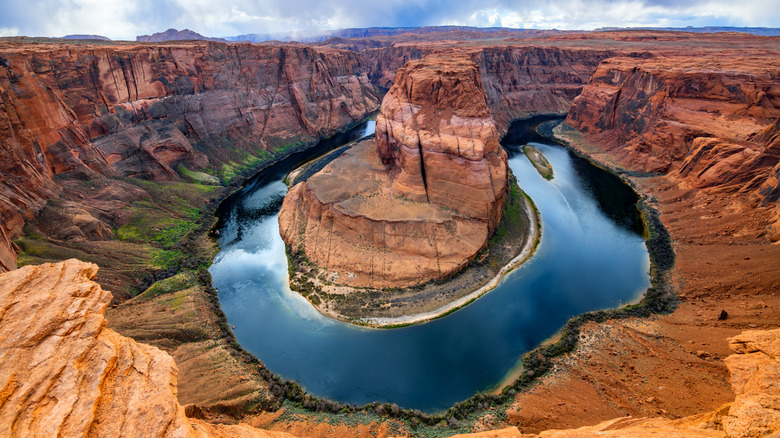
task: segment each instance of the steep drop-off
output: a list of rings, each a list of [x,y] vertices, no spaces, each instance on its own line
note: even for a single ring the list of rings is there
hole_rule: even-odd
[[[26,267],[0,276],[0,385],[4,389],[0,405],[0,431],[7,437],[38,436],[260,437],[290,437],[287,433],[260,429],[244,423],[230,425],[212,424],[186,417],[184,408],[177,402],[177,368],[170,356],[154,347],[138,343],[107,328],[103,313],[110,302],[110,294],[92,281],[97,269],[96,265],[71,260],[60,263]],[[728,341],[734,353],[726,358],[736,399],[717,410],[680,419],[623,417],[575,430],[550,430],[535,434],[522,434],[514,427],[492,432],[463,436],[522,437],[723,437],[745,438],[771,435],[780,431],[780,388],[777,377],[780,371],[780,330],[746,331]],[[318,427],[309,423],[307,432],[326,435],[335,433],[334,426]],[[387,436],[393,431],[364,426],[372,435]],[[337,426],[341,435],[359,434],[360,430]],[[280,423],[272,428],[290,429],[291,423]]]
[[[227,181],[237,168],[290,151],[361,120],[378,108],[378,96],[368,81],[360,56],[350,52],[323,48],[194,42],[153,45],[82,45],[50,44],[30,45],[8,41],[0,47],[0,157],[0,270],[15,268],[15,249],[10,241],[44,202],[61,191],[61,184],[54,179],[71,178],[89,180],[118,176],[137,177],[149,180],[176,180],[185,169],[203,169]]]
[[[379,288],[404,287],[450,276],[471,260],[486,244],[501,215],[507,190],[506,154],[499,144],[497,131],[489,113],[477,66],[466,57],[432,57],[408,63],[396,77],[396,82],[385,97],[377,121],[376,150],[370,140],[354,147],[308,180],[293,187],[285,199],[279,218],[282,236],[293,253],[303,253],[310,262],[327,270],[329,280],[341,284]]]

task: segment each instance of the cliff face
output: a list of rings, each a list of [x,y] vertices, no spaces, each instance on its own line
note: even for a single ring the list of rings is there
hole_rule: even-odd
[[[378,97],[368,81],[360,56],[347,51],[298,47],[192,42],[164,45],[65,46],[52,44],[35,47],[8,43],[0,49],[0,170],[4,178],[0,182],[0,270],[15,268],[15,252],[9,240],[44,202],[61,190],[53,175],[90,179],[106,176],[126,176],[157,180],[175,180],[180,166],[219,173],[224,166],[300,146],[358,121],[378,108]]]
[[[500,131],[504,133],[512,121],[538,114],[564,114],[569,111],[571,104],[593,74],[601,61],[615,55],[615,50],[571,49],[553,47],[506,47],[485,48],[474,55],[474,60],[479,66],[490,110]]]
[[[710,56],[698,58],[655,58],[646,60],[615,58],[602,63],[589,83],[575,100],[567,119],[568,124],[592,136],[599,145],[622,165],[634,171],[668,173],[671,177],[689,187],[727,193],[746,193],[755,195],[762,205],[772,205],[778,200],[778,176],[780,157],[777,120],[780,116],[780,62],[770,57],[745,58],[729,56],[720,59]],[[780,238],[780,226],[775,234],[774,239]]]
[[[458,53],[468,55],[479,67],[480,75],[487,98],[487,104],[500,132],[504,132],[513,120],[536,114],[566,113],[574,100],[593,74],[601,61],[616,55],[615,50],[562,48],[551,46],[524,46],[500,45],[481,49],[471,48],[444,49],[436,45],[398,45],[390,47],[365,50],[361,53],[369,70],[368,76],[371,82],[381,87],[388,88],[394,83],[398,70],[409,61],[419,59],[433,53]]]
[[[158,349],[126,338],[107,328],[103,315],[111,296],[92,281],[98,266],[74,260],[60,263],[25,267],[0,276],[0,384],[4,389],[0,407],[0,429],[4,436],[94,436],[207,437],[211,436],[288,437],[285,433],[262,430],[246,425],[218,425],[188,418],[177,400],[177,368],[170,356]],[[574,430],[548,430],[536,435],[521,435],[517,427],[466,436],[589,437],[603,436],[626,437],[744,437],[769,436],[780,431],[780,388],[777,377],[780,372],[780,330],[747,331],[729,340],[735,354],[726,358],[736,399],[716,411],[679,419],[625,417]]]
[[[464,57],[432,57],[419,61],[412,61],[397,74],[395,84],[385,97],[377,121],[376,144],[365,142],[351,149],[308,180],[293,187],[285,198],[279,218],[282,237],[294,252],[302,252],[308,260],[325,269],[332,281],[353,286],[385,287],[403,287],[446,277],[458,271],[482,249],[500,217],[507,189],[506,154],[499,145],[497,131],[489,113],[477,66]]]
[[[377,149],[382,163],[388,166],[393,179],[392,193],[420,202],[426,202],[450,208],[468,216],[486,221],[492,230],[497,223],[503,207],[507,184],[506,154],[498,143],[498,133],[487,106],[484,90],[477,66],[464,57],[433,57],[418,61],[412,61],[397,73],[395,83],[383,100],[381,112],[377,118],[376,137]]]

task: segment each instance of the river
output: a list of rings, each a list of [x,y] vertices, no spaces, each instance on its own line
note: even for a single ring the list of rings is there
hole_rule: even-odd
[[[497,288],[463,309],[441,319],[408,327],[387,330],[358,327],[322,316],[304,298],[291,291],[287,284],[287,263],[276,216],[287,188],[281,179],[298,164],[341,143],[373,133],[373,121],[356,127],[342,139],[318,147],[323,149],[292,158],[259,174],[220,207],[220,249],[210,269],[222,308],[241,346],[262,360],[271,371],[300,383],[308,392],[318,396],[360,405],[375,401],[396,403],[402,407],[432,413],[442,411],[478,392],[492,389],[517,367],[520,357],[554,334],[572,316],[589,311],[615,307],[639,300],[650,284],[648,256],[636,207],[637,196],[614,176],[571,154],[568,150],[532,134],[528,122],[514,123],[503,143],[510,155],[509,164],[521,187],[535,202],[542,216],[542,241],[533,258],[507,276]],[[530,141],[553,165],[554,177],[550,182],[541,177],[518,148]]]

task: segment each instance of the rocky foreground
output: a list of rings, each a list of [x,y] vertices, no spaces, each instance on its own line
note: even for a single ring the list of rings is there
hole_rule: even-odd
[[[508,187],[507,156],[499,143],[498,132],[490,115],[478,67],[466,56],[432,56],[420,61],[411,62],[398,72],[395,84],[385,97],[377,120],[376,143],[366,142],[352,148],[309,179],[292,187],[284,200],[279,217],[281,235],[293,254],[302,253],[309,262],[325,269],[328,282],[352,286],[379,288],[406,287],[448,277],[459,271],[485,247],[501,216]]]
[[[60,263],[25,267],[0,276],[0,385],[3,395],[0,399],[0,434],[7,437],[140,436],[150,437],[223,436],[283,436],[279,434],[238,426],[213,426],[185,417],[185,410],[177,401],[177,368],[171,356],[158,349],[122,336],[107,328],[104,314],[112,296],[92,280],[98,269],[96,265],[73,260]]]
[[[282,437],[291,435],[259,429],[246,424],[216,425],[189,418],[177,400],[177,367],[168,353],[124,337],[107,328],[103,314],[110,301],[110,293],[91,280],[97,272],[97,266],[75,260],[26,268],[0,275],[0,386],[3,390],[0,400],[0,432],[4,436],[130,436],[163,437],[209,436]],[[539,434],[521,434],[517,427],[471,436],[578,437],[748,437],[767,436],[780,430],[780,329],[767,331],[747,331],[729,340],[734,354],[724,359],[731,373],[731,384],[737,399],[715,411],[677,420],[661,418],[619,418],[594,426],[571,430],[545,431]]]

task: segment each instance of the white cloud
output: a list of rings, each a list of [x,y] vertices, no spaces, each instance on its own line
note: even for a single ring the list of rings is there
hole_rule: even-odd
[[[19,29],[15,27],[0,27],[0,36],[18,36],[19,34]]]
[[[414,26],[450,24],[528,28],[589,29],[604,27],[729,25],[734,26],[777,26],[780,21],[780,11],[775,0],[693,0],[689,2],[665,0],[423,0],[412,2],[405,0],[385,0],[368,2],[363,0],[4,0],[0,4],[0,31],[8,35],[57,36],[75,33],[104,35],[114,39],[134,39],[136,35],[161,31],[171,27],[179,29],[187,28],[208,36],[226,36],[250,33],[271,33],[297,31],[302,34],[334,28],[384,26]]]

